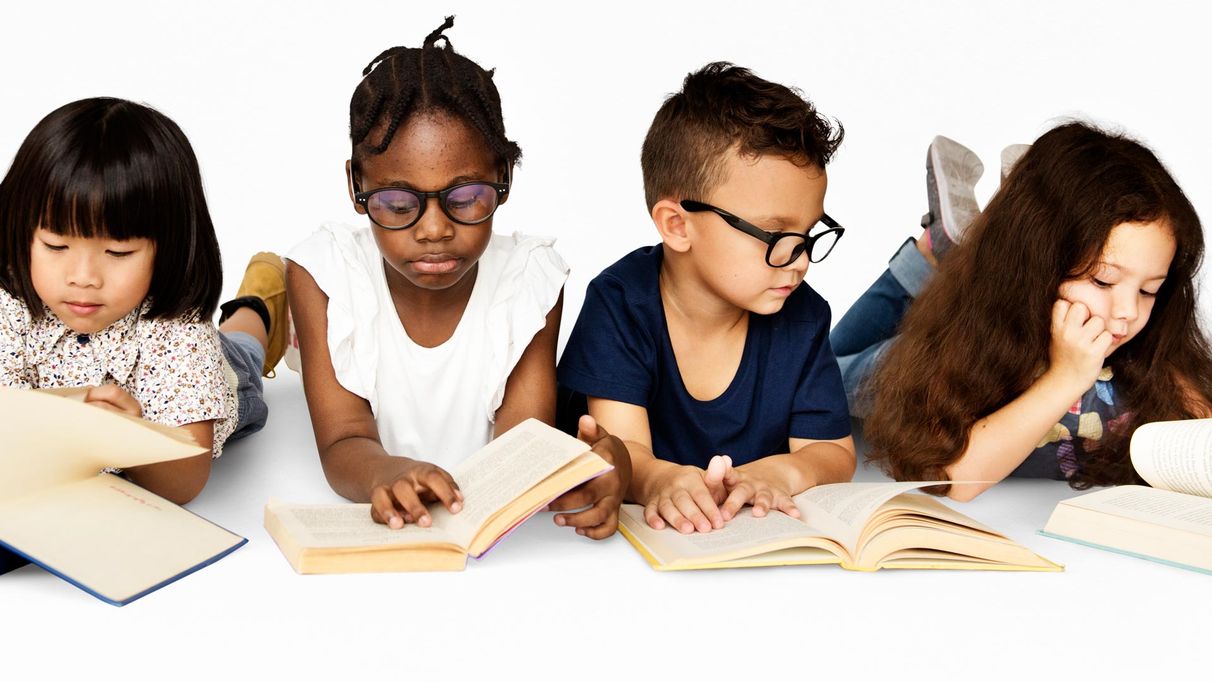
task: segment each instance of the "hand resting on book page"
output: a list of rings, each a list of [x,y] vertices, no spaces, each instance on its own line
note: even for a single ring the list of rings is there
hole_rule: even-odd
[[[717,454],[709,462],[707,469],[655,460],[654,464],[661,468],[646,488],[649,492],[644,499],[637,500],[645,505],[644,519],[652,529],[661,530],[668,524],[681,533],[705,532],[723,527],[725,521],[719,507],[727,497],[728,491],[723,482],[731,469],[731,458]]]
[[[406,523],[414,523],[422,527],[430,526],[433,519],[425,505],[431,502],[441,502],[453,515],[462,509],[463,497],[458,485],[447,471],[431,463],[403,457],[386,457],[378,462],[370,497],[372,519],[376,522],[385,524],[394,529],[402,528]]]
[[[579,485],[553,501],[549,506],[551,511],[564,512],[581,509],[574,513],[557,514],[553,519],[557,525],[573,527],[578,534],[594,539],[603,539],[613,535],[617,529],[619,508],[630,484],[631,474],[631,464],[630,457],[622,441],[608,433],[592,416],[584,415],[579,420],[577,437],[590,446],[592,450],[613,466],[613,470]]]

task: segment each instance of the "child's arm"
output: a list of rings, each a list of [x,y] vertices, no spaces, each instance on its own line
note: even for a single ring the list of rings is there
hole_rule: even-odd
[[[495,414],[494,437],[499,436],[531,416],[549,425],[554,425],[556,413],[556,351],[562,312],[563,294],[562,288],[556,303],[546,316],[545,327],[534,336],[511,372],[507,382],[502,402]]]
[[[382,446],[372,412],[367,401],[345,389],[336,378],[327,342],[327,297],[306,270],[294,262],[287,261],[288,299],[299,342],[305,393],[321,463],[330,486],[338,493],[354,502],[371,502],[373,520],[399,529],[406,521],[427,527],[432,521],[424,502],[438,500],[454,514],[461,509],[462,496],[450,474],[431,463],[389,455]]]
[[[729,470],[724,479],[724,486],[730,493],[720,509],[724,519],[731,520],[746,503],[752,505],[752,514],[757,517],[765,516],[770,509],[776,509],[794,517],[801,515],[791,497],[814,486],[852,480],[856,465],[856,450],[851,436],[834,440],[814,440],[793,438],[789,440],[790,453],[771,455]]]
[[[599,423],[607,426],[623,443],[631,462],[631,482],[626,497],[645,506],[645,519],[653,529],[663,529],[667,523],[682,533],[704,532],[723,527],[724,521],[718,506],[725,498],[723,482],[726,469],[721,458],[715,458],[711,472],[693,466],[677,464],[657,459],[652,451],[648,414],[646,408],[622,402],[590,397],[588,401],[588,412]]]
[[[553,501],[548,507],[553,511],[559,512],[583,509],[579,512],[555,515],[554,520],[557,525],[575,528],[577,533],[595,540],[610,537],[617,529],[619,508],[624,499],[631,480],[631,460],[623,443],[619,438],[610,434],[591,415],[583,415],[579,420],[577,437],[590,446],[594,452],[613,465],[613,470],[582,484]]]
[[[987,481],[983,483],[952,485],[948,494],[953,499],[968,501],[1007,476],[1035,449],[1041,439],[1066,413],[1096,381],[1112,341],[1112,335],[1105,330],[1105,321],[1091,314],[1084,304],[1059,300],[1052,309],[1050,366],[1024,393],[1003,407],[976,422],[970,430],[967,449],[945,470],[950,480]]]
[[[187,504],[199,494],[208,480],[212,461],[212,454],[208,452],[189,458],[128,468],[123,471],[132,482],[176,504]],[[128,414],[137,417],[142,417],[142,409],[137,400],[119,386],[110,384],[90,388],[85,397],[85,402],[98,407]],[[184,424],[179,428],[187,430],[199,445],[209,450],[213,449],[213,420]]]

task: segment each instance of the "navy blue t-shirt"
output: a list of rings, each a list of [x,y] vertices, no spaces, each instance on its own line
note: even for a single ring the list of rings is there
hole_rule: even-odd
[[[827,440],[851,435],[848,408],[838,366],[829,344],[830,310],[825,300],[805,283],[796,288],[779,312],[769,315],[751,314],[741,362],[731,384],[715,399],[701,402],[690,395],[684,386],[671,345],[659,290],[662,247],[658,245],[636,250],[609,267],[591,282],[582,308],[558,367],[558,377],[562,390],[642,406],[648,411],[654,454],[660,459],[704,468],[714,454],[730,455],[735,466],[788,450],[788,438]]]

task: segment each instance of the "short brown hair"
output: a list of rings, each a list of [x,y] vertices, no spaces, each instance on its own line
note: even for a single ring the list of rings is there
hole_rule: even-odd
[[[831,123],[798,90],[762,79],[747,69],[724,62],[714,62],[686,76],[681,91],[670,96],[658,111],[643,143],[641,161],[648,210],[663,197],[701,199],[722,181],[724,153],[735,147],[741,155],[779,154],[799,163],[824,168],[843,139],[844,129],[836,120]]]

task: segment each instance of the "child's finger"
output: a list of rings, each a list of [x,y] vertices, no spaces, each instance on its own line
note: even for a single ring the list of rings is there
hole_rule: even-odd
[[[1052,329],[1054,334],[1064,327],[1066,317],[1071,305],[1067,300],[1062,299],[1058,299],[1054,304],[1052,311]]]
[[[577,438],[592,446],[607,435],[597,422],[595,418],[587,414],[581,416],[578,422],[578,431]]]
[[[578,529],[577,533],[595,540],[601,540],[609,537],[616,532],[618,525],[617,513],[611,512],[603,523],[591,528],[584,528]]]
[[[548,506],[551,511],[565,511],[587,507],[594,503],[597,498],[591,485],[587,483],[579,486],[565,493],[551,502]]]
[[[706,533],[712,529],[713,523],[704,512],[701,505],[702,499],[696,499],[688,490],[678,490],[672,497],[674,504],[682,515],[693,524],[695,530]],[[714,502],[709,502],[709,507],[714,507]]]
[[[782,493],[775,494],[773,506],[775,509],[795,518],[799,518],[801,513],[790,496]]]
[[[666,524],[665,520],[660,515],[657,502],[650,502],[645,506],[644,513],[644,517],[649,527],[655,530],[661,530],[665,528]]]
[[[681,533],[686,534],[694,533],[695,528],[694,524],[681,513],[670,497],[664,497],[657,503],[657,510],[662,518],[671,526]]]
[[[753,492],[752,487],[747,483],[742,482],[733,488],[721,508],[721,512],[727,522],[735,517],[752,496]]]
[[[374,521],[385,524],[394,529],[403,527],[404,521],[396,509],[393,499],[385,486],[380,486],[372,490],[371,497],[371,514]]]
[[[411,483],[403,480],[397,480],[390,486],[390,493],[401,508],[415,519],[418,526],[427,527],[431,524],[431,518],[426,508],[419,498]]]
[[[572,514],[560,514],[555,517],[556,525],[578,528],[589,528],[598,526],[605,522],[609,516],[612,505],[603,500],[589,508]]]
[[[766,516],[773,503],[773,493],[768,489],[764,489],[756,492],[753,497],[752,508],[754,517],[762,517]]]
[[[457,493],[457,488],[452,478],[444,470],[436,469],[426,474],[421,482],[428,490],[436,498],[452,513],[458,513],[462,507],[461,498]]]
[[[1075,327],[1080,327],[1090,318],[1090,312],[1088,307],[1084,304],[1080,302],[1073,302],[1070,305],[1065,317],[1066,323]]]

